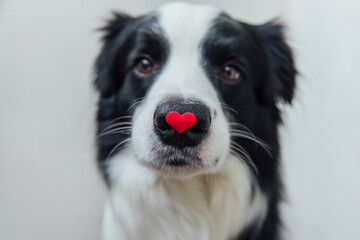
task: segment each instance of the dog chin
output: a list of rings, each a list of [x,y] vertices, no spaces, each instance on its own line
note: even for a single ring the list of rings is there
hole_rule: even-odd
[[[182,159],[174,159],[168,158],[170,159],[154,160],[155,159],[149,160],[141,160],[140,162],[147,167],[155,171],[159,174],[164,177],[178,179],[185,179],[212,172],[216,166],[217,160],[212,161],[215,165],[206,165],[199,163],[194,163],[194,161],[199,161],[198,159],[194,160]]]

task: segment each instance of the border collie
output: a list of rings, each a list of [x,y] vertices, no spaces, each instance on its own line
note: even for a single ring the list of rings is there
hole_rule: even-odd
[[[102,233],[102,240],[181,240],[226,240],[230,239],[245,240],[272,240],[281,238],[279,208],[282,197],[282,186],[279,171],[279,154],[278,127],[281,122],[280,103],[291,103],[294,93],[296,72],[291,50],[285,42],[282,25],[274,21],[257,26],[238,21],[213,6],[184,3],[169,3],[146,15],[135,17],[116,13],[103,29],[103,47],[95,63],[95,84],[100,95],[97,118],[98,126],[98,162],[108,187],[108,196],[104,211]]]

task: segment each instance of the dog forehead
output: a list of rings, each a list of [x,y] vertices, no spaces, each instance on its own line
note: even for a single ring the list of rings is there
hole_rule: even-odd
[[[211,5],[203,4],[181,3],[176,2],[163,5],[157,10],[159,17],[159,25],[163,30],[171,45],[182,43],[181,45],[191,48],[191,46],[197,47],[201,42],[206,34],[207,30],[211,27],[213,20],[217,18],[221,12],[221,10]]]

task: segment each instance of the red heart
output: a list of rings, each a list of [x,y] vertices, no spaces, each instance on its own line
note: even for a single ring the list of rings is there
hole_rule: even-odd
[[[180,133],[189,128],[193,126],[196,122],[196,116],[192,113],[191,112],[187,112],[181,115],[181,114],[175,111],[174,111],[167,113],[167,114],[165,119],[167,123],[177,131]]]

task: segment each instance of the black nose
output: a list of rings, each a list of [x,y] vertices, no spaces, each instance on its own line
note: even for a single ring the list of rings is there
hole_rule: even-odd
[[[160,103],[157,107],[154,114],[154,128],[155,132],[159,137],[162,142],[167,145],[175,146],[179,148],[190,147],[195,146],[201,143],[203,139],[207,136],[211,123],[211,117],[209,108],[205,104],[198,102],[194,102],[188,103],[184,101],[178,100],[171,100],[164,102]],[[188,128],[185,126],[186,129],[180,132],[173,127],[167,122],[166,117],[169,113],[174,111],[179,113],[179,116],[185,113],[190,112],[196,116],[196,121],[194,125]]]

